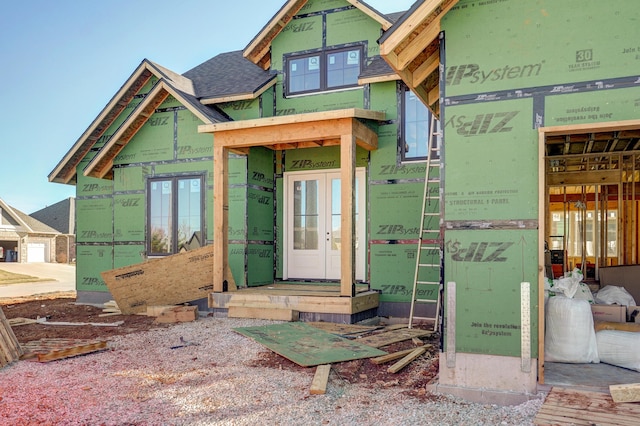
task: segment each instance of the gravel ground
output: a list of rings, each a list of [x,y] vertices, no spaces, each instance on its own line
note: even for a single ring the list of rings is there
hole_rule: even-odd
[[[166,328],[111,338],[108,351],[46,363],[22,361],[0,370],[0,424],[17,425],[356,425],[530,425],[542,402],[542,398],[512,407],[476,404],[443,395],[431,394],[418,398],[407,396],[401,387],[377,388],[347,382],[332,371],[325,395],[309,395],[309,388],[316,369],[282,369],[260,366],[259,360],[267,349],[252,340],[233,332],[233,328],[269,324],[273,322],[258,320],[204,318],[192,323],[185,323]],[[170,347],[181,344],[181,336],[185,341],[198,344],[174,349]]]

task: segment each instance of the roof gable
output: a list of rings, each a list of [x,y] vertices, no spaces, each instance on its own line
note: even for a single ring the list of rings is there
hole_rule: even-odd
[[[437,115],[439,114],[439,104],[440,24],[440,20],[451,8],[455,6],[458,0],[418,0],[404,16],[388,31],[379,39],[381,55],[420,99]]]
[[[277,36],[289,23],[309,0],[288,0],[276,14],[271,19],[252,41],[247,45],[243,52],[244,57],[265,70],[269,69],[271,65],[271,43]],[[363,1],[355,0],[344,0],[368,16],[380,23],[384,30],[391,28],[392,22],[389,18],[376,10]]]
[[[171,95],[205,124],[211,124],[228,121],[227,117],[216,108],[202,105],[194,95],[192,86],[184,85],[180,86],[192,91],[191,93],[183,91],[172,82],[163,77],[156,83],[143,100],[132,112],[84,169],[83,174],[87,176],[102,178],[112,178],[113,161],[140,129],[151,117],[156,109]]]
[[[75,234],[75,198],[70,197],[32,213],[29,216],[43,223],[64,234]]]
[[[37,233],[58,234],[59,232],[47,225],[15,208],[11,207],[0,198],[0,209],[12,219],[28,233]]]

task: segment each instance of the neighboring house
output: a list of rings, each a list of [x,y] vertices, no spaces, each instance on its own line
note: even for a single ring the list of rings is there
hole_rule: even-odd
[[[56,230],[17,209],[10,206],[0,199],[0,262],[12,262],[29,263],[56,262],[55,247],[56,237],[61,233]]]
[[[450,0],[434,1],[418,0],[404,17],[380,39],[381,55],[443,123],[444,242],[445,322],[438,389],[485,401],[516,401],[515,395],[532,395],[545,380],[545,371],[554,364],[545,359],[545,345],[562,343],[567,347],[584,347],[585,341],[545,342],[545,304],[543,274],[552,265],[555,277],[575,267],[581,267],[588,282],[597,287],[600,274],[614,265],[638,265],[638,250],[640,143],[640,48],[635,41],[640,37],[640,9],[636,0],[622,0],[606,3],[594,1]],[[566,327],[578,325],[567,316],[555,320]],[[545,240],[554,254],[551,262],[545,261]],[[621,345],[615,353],[637,353]]]
[[[30,214],[31,217],[47,225],[61,233],[56,237],[55,244],[55,259],[57,263],[71,263],[75,262],[75,198],[71,197]]]
[[[180,75],[145,59],[49,175],[49,180],[76,186],[77,218],[77,287],[79,300],[104,301],[111,297],[99,273],[198,245],[215,244],[214,291],[222,291],[228,263],[236,285],[249,287],[283,281],[339,284],[342,296],[351,297],[354,283],[361,283],[379,291],[379,307],[366,314],[407,316],[414,271],[424,178],[429,111],[380,57],[377,40],[402,14],[382,15],[362,1],[330,0],[287,1],[244,50],[221,54]]]

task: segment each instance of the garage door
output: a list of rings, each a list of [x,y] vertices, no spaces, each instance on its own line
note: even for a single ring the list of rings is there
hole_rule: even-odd
[[[28,243],[27,248],[27,263],[41,263],[46,261],[45,252],[46,254],[46,243]]]

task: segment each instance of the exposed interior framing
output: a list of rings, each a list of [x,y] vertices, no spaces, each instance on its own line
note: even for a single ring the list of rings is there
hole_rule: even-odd
[[[548,241],[555,237],[551,218],[554,212],[554,205],[562,205],[561,209],[556,208],[556,214],[564,221],[561,247],[562,257],[562,271],[550,271],[555,276],[579,266],[582,270],[586,281],[598,279],[598,268],[604,266],[638,264],[638,203],[640,185],[640,120],[623,121],[565,126],[544,127],[539,129],[540,180],[539,185],[539,241]],[[545,251],[542,243],[539,248],[539,311],[539,383],[544,383],[544,335],[545,331],[544,290]],[[584,238],[578,239],[581,254],[579,262],[567,255],[567,216],[572,210],[580,217],[580,225],[574,228]],[[594,244],[590,251],[593,255],[593,269],[587,252],[585,215],[587,210],[594,212],[596,226],[593,230]],[[611,245],[609,231],[610,209],[617,211],[615,219],[616,241]],[[614,246],[615,256],[610,256],[606,253]]]

